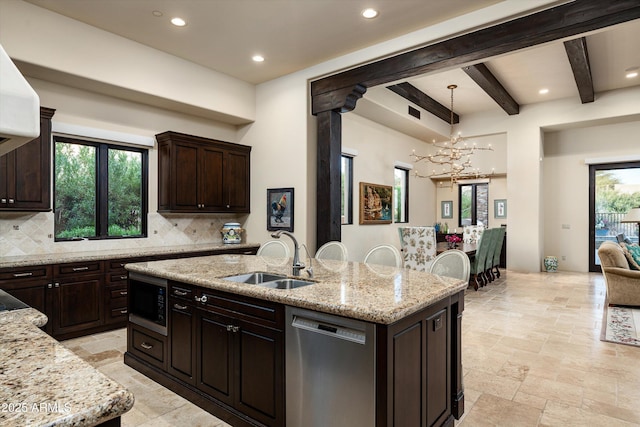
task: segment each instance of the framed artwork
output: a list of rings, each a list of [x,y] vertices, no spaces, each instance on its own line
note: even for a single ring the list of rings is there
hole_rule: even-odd
[[[391,186],[382,185],[360,182],[360,224],[388,224],[392,222],[392,205],[393,191]]]
[[[274,189],[267,189],[267,230],[272,231],[283,230],[291,232],[294,232],[294,188],[278,188]]]
[[[441,201],[441,217],[444,219],[449,219],[453,218],[453,211],[452,213],[453,207],[453,201]]]
[[[506,199],[495,199],[494,202],[494,218],[503,219],[507,217],[507,203]]]

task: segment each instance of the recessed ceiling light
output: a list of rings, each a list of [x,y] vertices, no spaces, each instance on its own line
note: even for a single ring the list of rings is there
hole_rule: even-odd
[[[186,21],[183,19],[179,17],[175,17],[171,19],[171,23],[176,26],[181,27],[186,26]]]
[[[638,76],[639,72],[639,67],[633,67],[625,70],[625,77],[628,78],[634,78]]]
[[[253,61],[256,62],[264,62],[265,58],[261,55],[254,55],[252,58]]]
[[[545,88],[539,90],[539,94],[544,95],[544,94],[548,94],[549,93],[549,89]]]
[[[366,8],[368,9],[364,9],[361,14],[362,14],[363,17],[368,19],[372,19],[378,16],[378,11],[372,8]]]

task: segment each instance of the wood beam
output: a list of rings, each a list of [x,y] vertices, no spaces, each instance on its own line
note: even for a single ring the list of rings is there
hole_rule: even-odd
[[[477,84],[509,115],[515,115],[519,114],[519,105],[491,72],[483,62],[472,66],[463,67],[463,71]]]
[[[399,95],[449,124],[451,123],[451,110],[438,102],[408,82],[405,82],[389,86],[386,88]],[[453,123],[455,124],[459,123],[459,116],[453,111]]]
[[[585,37],[571,40],[564,42],[565,49],[570,63],[582,103],[586,103],[593,102],[595,98],[593,83],[586,41]]]
[[[321,105],[316,105],[316,97],[327,99],[327,94],[361,85],[366,88],[388,83],[447,68],[460,67],[471,62],[556,40],[573,36],[640,18],[640,3],[636,0],[617,0],[613,2],[603,2],[599,0],[579,0],[456,37],[320,79],[311,83],[312,111],[314,115],[329,109],[341,109],[345,101],[335,97],[335,103],[326,102]]]
[[[317,140],[317,170],[316,213],[317,217],[316,228],[316,250],[324,243],[341,240],[341,144],[341,114],[336,111],[327,111],[318,115],[317,122],[318,129]]]

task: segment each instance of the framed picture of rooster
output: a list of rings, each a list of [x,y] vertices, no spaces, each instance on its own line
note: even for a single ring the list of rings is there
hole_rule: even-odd
[[[267,230],[272,231],[283,230],[291,232],[294,232],[294,188],[278,188],[274,189],[267,189]]]

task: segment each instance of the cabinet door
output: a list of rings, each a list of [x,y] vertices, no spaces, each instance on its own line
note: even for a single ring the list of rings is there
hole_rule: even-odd
[[[198,148],[196,145],[182,144],[175,144],[173,148],[172,174],[173,178],[172,190],[174,202],[170,209],[177,210],[193,211],[197,209],[198,203],[198,173],[197,169],[198,157]]]
[[[233,320],[229,317],[208,312],[197,310],[196,340],[197,362],[197,368],[196,387],[213,397],[227,404],[232,405],[234,392],[233,373],[233,335],[229,329]]]
[[[54,335],[62,334],[102,325],[103,323],[103,305],[102,301],[103,289],[102,275],[92,275],[83,277],[79,280],[75,281],[69,279],[57,281],[54,285],[53,292],[54,297],[52,326]]]
[[[247,322],[239,322],[239,329],[236,334],[237,342],[237,355],[236,359],[238,376],[238,381],[235,406],[242,412],[267,425],[283,425],[284,421],[284,381],[283,332]]]
[[[169,307],[170,311],[169,318],[169,363],[168,370],[170,374],[190,384],[195,384],[195,379],[196,355],[195,346],[193,341],[195,321],[194,316],[194,307],[181,300],[174,298],[169,298]]]
[[[249,154],[240,152],[229,152],[226,159],[225,168],[225,175],[227,190],[227,196],[228,198],[226,207],[229,211],[236,212],[249,212],[250,208],[249,185]]]
[[[201,147],[199,154],[199,178],[198,185],[200,193],[199,196],[199,209],[207,211],[219,211],[223,209],[227,202],[225,197],[223,175],[223,162],[224,154],[223,150],[206,147]]]

